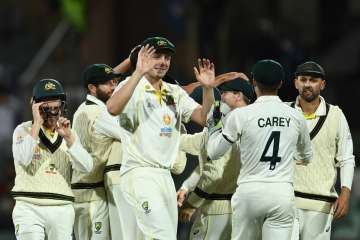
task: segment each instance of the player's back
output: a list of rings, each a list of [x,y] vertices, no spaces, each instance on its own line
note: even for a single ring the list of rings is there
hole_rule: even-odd
[[[258,181],[259,182],[293,182],[293,166],[294,154],[296,154],[298,143],[301,138],[301,131],[306,130],[305,123],[302,116],[296,111],[282,102],[277,96],[266,96],[258,99],[255,103],[244,108],[235,110],[234,114],[236,114],[233,120],[237,121],[236,128],[240,136],[240,145],[241,171],[238,179],[238,183]]]

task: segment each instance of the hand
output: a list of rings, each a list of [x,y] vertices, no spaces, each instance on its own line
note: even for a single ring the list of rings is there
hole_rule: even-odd
[[[198,66],[199,70],[195,67],[194,66],[194,71],[197,81],[200,82],[203,87],[208,88],[212,88],[216,86],[215,77],[215,68],[213,63],[211,63],[209,59],[198,59]]]
[[[58,134],[64,138],[67,143],[68,147],[69,147],[73,144],[74,140],[74,136],[72,133],[70,124],[70,120],[66,119],[68,118],[60,117],[57,123],[57,125],[55,129],[58,133]]]
[[[345,216],[348,212],[349,208],[350,190],[346,187],[342,187],[341,190],[341,192],[337,200],[335,201],[334,206],[334,219],[339,219]]]
[[[183,188],[180,188],[177,192],[177,201],[178,207],[182,207],[187,195],[188,191],[188,190],[182,187]]]
[[[140,52],[139,50],[138,57],[136,67],[136,71],[143,75],[152,69],[155,63],[154,59],[153,61],[153,56],[155,52],[155,51],[154,47],[151,47],[148,45],[141,47]]]
[[[32,108],[33,122],[34,120],[33,124],[35,124],[39,126],[41,126],[44,122],[44,120],[42,116],[41,115],[40,110],[40,106],[44,103],[42,102],[37,103],[33,102],[32,104]]]
[[[187,223],[185,222],[190,222],[191,218],[195,212],[196,210],[196,208],[188,207],[186,208],[184,208],[180,210],[179,215],[179,220],[182,222]]]

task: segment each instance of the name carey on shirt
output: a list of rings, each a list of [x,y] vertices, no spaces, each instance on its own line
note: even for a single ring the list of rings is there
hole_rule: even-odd
[[[267,127],[271,127],[275,126],[280,127],[289,127],[290,125],[290,118],[281,117],[273,116],[274,117],[260,118],[258,120],[258,125],[260,128]]]

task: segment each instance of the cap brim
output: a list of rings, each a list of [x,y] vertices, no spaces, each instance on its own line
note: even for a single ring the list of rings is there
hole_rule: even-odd
[[[324,76],[321,72],[315,71],[306,71],[302,72],[299,72],[294,75],[297,76],[308,76],[317,77],[324,78]]]

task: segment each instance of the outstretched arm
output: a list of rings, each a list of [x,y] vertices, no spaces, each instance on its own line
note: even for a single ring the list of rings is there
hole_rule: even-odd
[[[193,112],[190,118],[195,122],[203,126],[206,124],[207,116],[209,112],[214,101],[213,89],[216,85],[215,80],[215,68],[213,63],[211,63],[209,59],[198,59],[198,69],[194,66],[194,71],[196,78],[203,88],[203,97],[202,106],[198,106]]]

